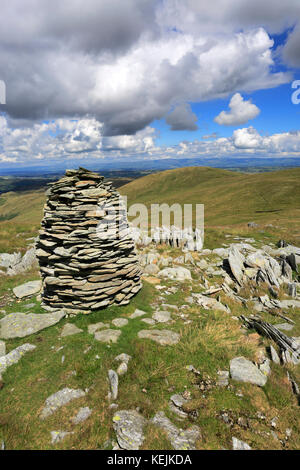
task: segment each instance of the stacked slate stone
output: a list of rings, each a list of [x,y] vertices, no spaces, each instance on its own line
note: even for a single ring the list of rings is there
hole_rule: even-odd
[[[45,310],[62,309],[70,313],[87,313],[115,303],[124,305],[141,289],[141,273],[134,247],[134,243],[129,234],[126,210],[118,193],[104,177],[82,168],[78,170],[67,170],[65,177],[50,185],[47,202],[44,208],[44,216],[37,244],[37,256],[43,281],[42,299]]]

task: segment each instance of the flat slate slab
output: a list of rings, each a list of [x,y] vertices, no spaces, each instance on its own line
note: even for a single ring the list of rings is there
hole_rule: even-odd
[[[130,319],[133,319],[138,318],[147,314],[148,313],[138,309],[136,309],[134,313],[129,316]]]
[[[167,322],[171,320],[171,316],[170,312],[164,311],[156,311],[152,316],[153,319],[158,323],[163,323]]]
[[[61,337],[64,337],[69,336],[83,332],[83,330],[78,328],[76,325],[70,323],[66,323],[68,324],[65,324],[63,328],[62,327]]]
[[[94,336],[97,341],[109,343],[112,342],[112,343],[116,343],[118,339],[121,334],[121,330],[113,329],[104,329],[106,330],[98,331],[96,332]]]
[[[230,374],[232,379],[238,381],[254,384],[260,386],[264,386],[267,381],[267,376],[262,372],[250,361],[243,357],[238,357],[230,360]]]
[[[138,337],[142,339],[150,339],[164,346],[167,345],[173,345],[178,343],[180,339],[180,335],[179,334],[169,330],[142,330],[138,333]]]
[[[97,322],[99,323],[96,323],[88,325],[88,333],[93,334],[97,331],[104,328],[109,328],[109,324],[106,324],[102,322]]]
[[[128,320],[124,318],[117,318],[112,320],[112,324],[117,327],[122,327],[127,325],[128,324]]]
[[[40,414],[40,419],[44,419],[48,417],[54,413],[57,409],[65,405],[71,401],[78,398],[85,396],[85,392],[83,390],[77,389],[64,388],[48,397],[45,402],[45,406]]]
[[[47,314],[29,314],[16,312],[6,316],[0,320],[0,338],[4,339],[21,338],[35,333],[46,328],[54,325],[60,321],[65,315],[65,311],[61,310],[59,311]]]
[[[16,287],[13,290],[13,292],[17,298],[22,298],[26,297],[31,296],[40,292],[42,286],[42,282],[41,280],[37,280],[35,281],[31,281]]]

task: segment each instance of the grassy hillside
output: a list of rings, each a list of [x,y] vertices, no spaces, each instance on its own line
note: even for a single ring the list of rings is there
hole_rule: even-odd
[[[26,239],[32,237],[36,236],[39,228],[43,212],[43,206],[46,198],[44,189],[34,191],[24,192],[18,193],[12,192],[6,193],[0,196],[0,252],[9,252],[18,251],[25,248],[26,244]]]
[[[221,229],[225,227],[237,232],[249,231],[247,227],[247,222],[253,221],[263,226],[274,224],[277,237],[288,228],[288,236],[298,239],[300,232],[300,169],[284,170],[274,172],[257,174],[247,174],[218,169],[202,167],[193,167],[166,171],[154,174],[136,180],[121,188],[122,194],[127,195],[129,205],[136,202],[143,203],[150,207],[151,203],[197,203],[205,205],[205,229]],[[267,229],[272,232],[272,228]]]
[[[300,234],[300,168],[257,174],[247,174],[212,168],[200,167],[188,167],[151,174],[133,181],[120,188],[121,193],[128,196],[129,205],[137,202],[144,203],[149,207],[153,203],[200,203],[205,205],[205,224],[208,248],[215,242],[219,244],[221,231],[225,229],[237,234],[253,233],[247,227],[247,222],[253,221],[264,227],[265,232],[276,239],[288,236],[290,241],[299,242]],[[42,215],[42,209],[45,198],[43,190],[29,192],[17,193],[12,192],[3,194],[0,198],[0,251],[12,251],[24,247],[26,238],[34,236],[38,229]],[[274,228],[265,228],[268,224],[273,224]]]

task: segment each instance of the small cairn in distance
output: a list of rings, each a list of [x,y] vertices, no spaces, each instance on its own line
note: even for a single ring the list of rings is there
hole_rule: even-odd
[[[135,251],[133,240],[129,233],[126,209],[119,194],[104,177],[83,168],[76,170],[66,170],[66,176],[51,184],[47,194],[48,198],[44,208],[44,214],[37,244],[37,256],[43,281],[42,304],[46,310],[63,309],[69,313],[88,313],[115,303],[121,305],[128,304],[130,300],[141,288],[141,271]]]

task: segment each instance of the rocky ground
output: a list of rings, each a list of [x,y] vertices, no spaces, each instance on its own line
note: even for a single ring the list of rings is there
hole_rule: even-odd
[[[111,307],[86,315],[71,316],[62,310],[49,314],[42,309],[39,292],[41,284],[33,258],[27,255],[23,268],[19,266],[23,259],[16,253],[13,259],[0,255],[2,270],[0,293],[0,441],[5,449],[274,449],[300,449],[300,410],[299,405],[300,363],[300,287],[297,270],[300,259],[300,248],[281,242],[278,246],[269,240],[233,236],[229,233],[224,235],[223,246],[199,252],[188,252],[162,245],[138,246],[139,258],[144,272],[142,289],[129,305]]]

